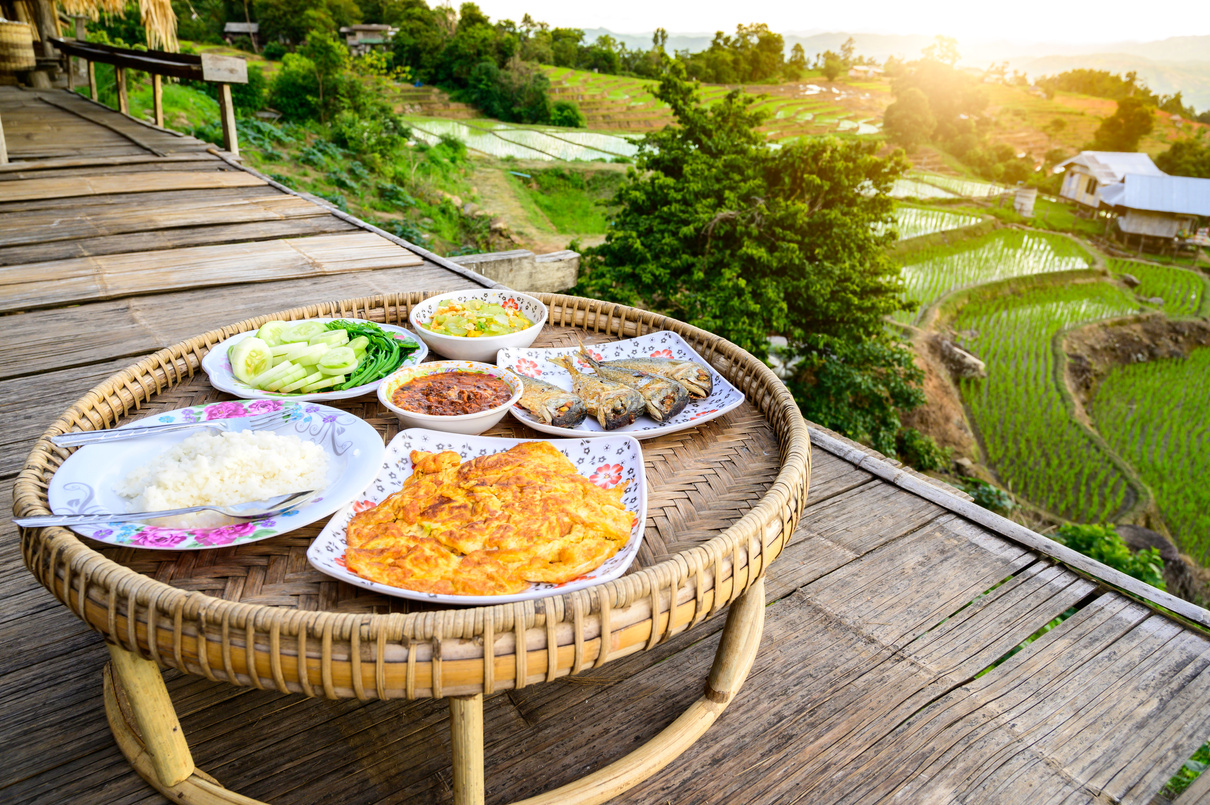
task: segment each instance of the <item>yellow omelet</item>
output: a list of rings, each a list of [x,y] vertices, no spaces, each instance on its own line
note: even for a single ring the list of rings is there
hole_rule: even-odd
[[[373,508],[356,514],[348,526],[346,564],[350,571],[374,581],[411,590],[450,595],[502,595],[523,591],[532,582],[565,583],[593,570],[620,550],[628,540],[636,518],[622,503],[623,484],[606,491],[579,474],[572,463],[551,444],[539,441],[522,443],[505,452],[478,457],[463,463],[455,452],[411,452],[414,470],[401,489]]]

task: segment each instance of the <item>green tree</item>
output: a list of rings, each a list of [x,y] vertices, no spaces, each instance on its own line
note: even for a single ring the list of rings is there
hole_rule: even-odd
[[[922,52],[925,59],[954,67],[961,56],[957,48],[957,42],[954,38],[938,35],[931,44],[925,47]]]
[[[905,348],[888,336],[884,318],[900,306],[898,269],[885,252],[893,237],[893,200],[886,194],[907,163],[899,153],[882,160],[873,141],[813,137],[773,150],[755,130],[765,115],[751,108],[755,100],[735,91],[706,108],[695,83],[687,81],[685,66],[674,61],[660,81],[657,96],[671,107],[677,123],[644,137],[633,169],[613,200],[616,212],[603,244],[586,250],[580,292],[661,311],[723,336],[763,359],[768,353],[767,335],[784,334],[801,362],[792,383],[801,406],[819,421],[893,452],[899,425],[896,410],[920,403],[919,374]]]
[[[901,145],[910,152],[930,138],[936,124],[928,99],[921,90],[908,86],[884,112],[883,127],[893,142]]]
[[[841,59],[828,56],[823,59],[822,73],[827,80],[834,81],[839,77],[841,73],[847,71],[844,63]]]
[[[1142,98],[1132,96],[1121,99],[1114,114],[1104,120],[1094,134],[1094,138],[1088,150],[1127,152],[1135,152],[1142,138],[1151,133],[1154,127],[1155,109]]]
[[[798,78],[807,66],[807,61],[805,55],[805,51],[801,43],[796,43],[791,50],[791,55],[788,61],[788,65],[793,71],[793,78]]]
[[[396,26],[398,30],[392,40],[392,58],[396,67],[408,67],[419,80],[426,82],[434,80],[437,66],[448,38],[437,14],[422,0],[403,0],[391,8],[391,14],[388,23]]]
[[[315,72],[317,91],[317,107],[321,121],[326,121],[329,115],[335,111],[337,100],[337,86],[344,71],[349,67],[349,55],[346,46],[330,33],[313,31],[308,34],[300,53],[311,62]]]
[[[1165,151],[1156,156],[1155,163],[1161,170],[1172,175],[1210,179],[1210,143],[1203,136],[1196,138],[1188,138],[1176,141]]]

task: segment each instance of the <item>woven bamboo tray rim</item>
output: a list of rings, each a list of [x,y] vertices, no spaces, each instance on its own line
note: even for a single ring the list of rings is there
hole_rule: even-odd
[[[729,604],[759,577],[784,546],[803,508],[810,477],[810,441],[806,425],[789,391],[764,364],[745,351],[697,327],[631,307],[562,295],[536,294],[551,309],[548,323],[626,338],[657,330],[671,330],[687,339],[702,356],[736,385],[770,422],[778,441],[780,470],[763,497],[737,521],[707,541],[616,580],[582,590],[533,601],[422,612],[374,614],[307,611],[225,600],[168,585],[112,561],[65,528],[22,529],[23,555],[28,568],[65,604],[112,640],[161,663],[192,671],[174,640],[178,657],[164,656],[149,635],[191,623],[222,624],[225,677],[242,677],[230,671],[227,628],[244,630],[255,654],[263,653],[262,640],[269,645],[270,676],[281,689],[299,690],[314,693],[302,660],[292,674],[283,671],[277,644],[285,636],[299,639],[298,654],[305,655],[308,638],[324,641],[325,667],[331,640],[350,641],[355,655],[358,644],[377,641],[380,663],[383,642],[404,641],[410,648],[435,639],[439,647],[420,652],[419,661],[440,659],[440,640],[481,640],[514,631],[519,645],[527,629],[546,628],[547,645],[555,646],[555,625],[571,623],[576,655],[573,665],[583,667],[582,645],[594,636],[584,632],[590,617],[612,635],[610,613],[649,604],[649,648],[674,632],[674,611],[693,581],[692,626]],[[404,324],[411,306],[439,292],[382,295],[310,305],[245,320],[204,334],[159,351],[105,380],[69,408],[37,441],[14,487],[14,511],[20,516],[49,513],[46,489],[61,460],[49,437],[75,429],[97,429],[115,424],[154,396],[195,376],[203,355],[230,335],[255,329],[268,320],[325,317],[353,317]],[[529,646],[517,655],[518,687],[528,675]],[[108,592],[105,609],[90,598],[98,587]],[[249,665],[252,684],[262,687],[259,670]],[[338,686],[324,678],[323,691],[331,697]],[[557,664],[551,652],[544,661],[554,676]],[[595,665],[611,656],[603,644]],[[200,666],[212,676],[203,651]],[[433,679],[433,694],[441,690]]]

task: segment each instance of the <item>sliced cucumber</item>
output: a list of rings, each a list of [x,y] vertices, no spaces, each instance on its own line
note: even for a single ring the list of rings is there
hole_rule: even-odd
[[[311,337],[307,342],[312,345],[319,343],[323,343],[331,347],[346,345],[349,341],[348,331],[341,329],[336,330],[328,330]]]
[[[265,323],[257,332],[256,336],[272,347],[281,344],[281,335],[290,325],[286,322],[278,320],[273,320]]]
[[[294,359],[294,362],[302,366],[314,366],[331,348],[323,343],[308,346],[306,350]]]
[[[292,342],[294,343],[282,344],[277,346],[271,347],[271,351],[276,364],[284,360],[292,360],[300,355],[308,349],[308,345],[304,342]]]
[[[326,327],[323,323],[314,321],[304,321],[293,324],[282,332],[281,337],[282,343],[305,342],[314,336],[326,331]]]
[[[273,358],[269,345],[255,335],[244,339],[234,344],[229,348],[228,356],[235,378],[246,383],[251,383],[254,378],[273,366]]]
[[[344,382],[346,378],[343,374],[334,376],[325,376],[320,380],[314,383],[303,386],[299,391],[306,393],[310,393],[334,387]]]
[[[317,369],[325,375],[331,376],[351,373],[358,367],[358,360],[353,350],[347,347],[337,347],[330,350],[319,359],[316,365]]]
[[[289,371],[268,383],[262,390],[280,392],[286,386],[294,382],[307,376],[308,372],[307,369],[301,366],[294,365]]]
[[[305,386],[322,380],[323,376],[321,372],[314,372],[288,384],[278,390],[282,393],[291,393],[300,390]]]
[[[265,389],[268,384],[296,368],[296,365],[289,361],[285,361],[279,363],[253,378],[250,383],[254,388]]]

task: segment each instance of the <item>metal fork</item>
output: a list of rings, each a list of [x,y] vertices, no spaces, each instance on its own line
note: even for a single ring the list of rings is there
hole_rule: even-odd
[[[272,430],[294,419],[301,413],[297,404],[290,404],[277,411],[270,411],[250,416],[200,421],[126,427],[96,431],[72,432],[51,437],[51,441],[56,445],[62,447],[71,447],[102,442],[108,442],[161,434],[203,427],[228,430],[233,423],[245,423],[250,430]]]
[[[297,507],[310,500],[316,494],[316,490],[307,490],[229,506],[206,505],[152,512],[46,515],[13,519],[18,526],[27,527],[99,525],[122,522],[139,522],[209,510],[213,510],[239,521],[255,520],[273,516]]]

